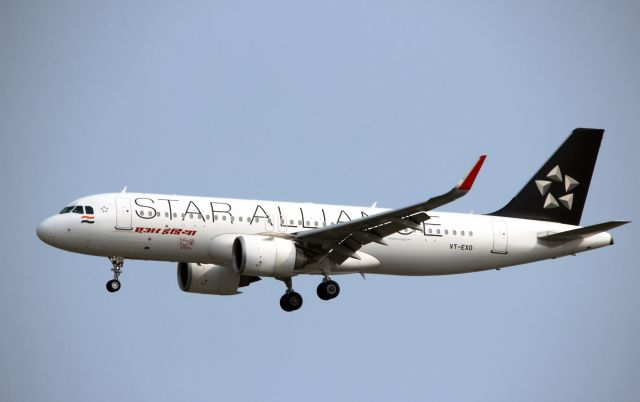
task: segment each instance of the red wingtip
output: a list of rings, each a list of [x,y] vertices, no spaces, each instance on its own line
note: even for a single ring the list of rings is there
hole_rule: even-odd
[[[466,191],[470,190],[483,164],[486,158],[486,155],[481,155],[479,159],[469,173],[461,183],[458,187],[461,190],[466,190]]]

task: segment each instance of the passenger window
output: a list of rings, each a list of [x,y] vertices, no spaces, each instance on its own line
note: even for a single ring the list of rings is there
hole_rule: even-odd
[[[193,215],[195,215],[193,213],[189,213],[189,218],[192,219],[193,219]]]
[[[289,222],[290,225],[294,225],[294,220],[290,220],[290,224]]]
[[[259,223],[259,217],[255,217],[255,222],[258,223]]]
[[[243,222],[243,217],[239,217],[239,222]]]
[[[177,213],[174,212],[173,214],[173,218],[177,218]]]
[[[445,235],[448,235],[449,233],[448,229],[445,229],[444,232]]]
[[[461,231],[461,235],[464,236],[465,235],[465,231]]]
[[[438,235],[441,234],[441,230],[439,229],[437,229],[436,232]]]
[[[156,217],[160,217],[160,215],[161,215],[159,211],[156,212]]]
[[[223,221],[226,221],[227,216],[225,215],[223,215],[222,218]]]
[[[298,220],[298,225],[301,226],[302,226],[302,221],[300,220]]]
[[[214,221],[218,221],[219,220],[219,216],[217,215],[214,216]]]
[[[208,220],[210,220],[210,215],[207,214],[205,219]]]
[[[429,234],[432,234],[433,232],[431,228],[429,228],[428,231]]]
[[[60,214],[65,214],[70,212],[73,208],[73,206],[69,206],[64,208],[60,211]]]
[[[151,210],[150,212],[149,210],[148,215],[150,217],[154,216],[154,214]]]
[[[93,215],[94,213],[94,211],[92,207],[90,206],[85,206],[85,210],[87,214],[89,214]]]
[[[165,212],[165,218],[168,218],[169,217],[169,213],[167,212]]]
[[[314,223],[314,226],[318,227],[316,226],[318,226],[318,222],[316,220]]]
[[[473,232],[471,231],[469,231],[469,236],[473,236]]]
[[[84,213],[84,210],[82,206],[75,206],[72,211],[73,213],[82,214]]]
[[[457,235],[457,231],[455,230],[453,230],[452,233],[453,235]]]
[[[307,220],[305,223],[306,226],[310,226],[310,222]]]

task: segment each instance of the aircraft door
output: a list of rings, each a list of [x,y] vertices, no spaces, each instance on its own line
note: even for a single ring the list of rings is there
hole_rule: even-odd
[[[508,234],[507,230],[506,223],[501,221],[492,221],[493,235],[493,244],[492,253],[501,254],[508,254]]]
[[[126,198],[116,198],[116,224],[115,228],[121,230],[128,230],[132,229],[132,220],[131,203],[130,199]]]

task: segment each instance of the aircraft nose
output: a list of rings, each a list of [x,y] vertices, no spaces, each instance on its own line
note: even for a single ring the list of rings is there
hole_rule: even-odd
[[[54,217],[50,217],[41,222],[37,227],[36,232],[37,236],[45,243],[49,243],[55,238],[56,232],[56,225]]]

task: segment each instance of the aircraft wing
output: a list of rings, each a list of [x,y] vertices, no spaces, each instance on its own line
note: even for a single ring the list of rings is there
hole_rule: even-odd
[[[399,209],[391,210],[349,221],[321,228],[295,233],[293,240],[308,253],[311,258],[317,261],[327,257],[339,264],[350,258],[360,259],[356,251],[368,243],[374,242],[386,245],[384,238],[392,234],[407,228],[422,230],[421,223],[431,218],[426,212],[451,202],[465,195],[471,188],[487,155],[482,155],[464,179],[448,192],[431,198],[423,202]]]

